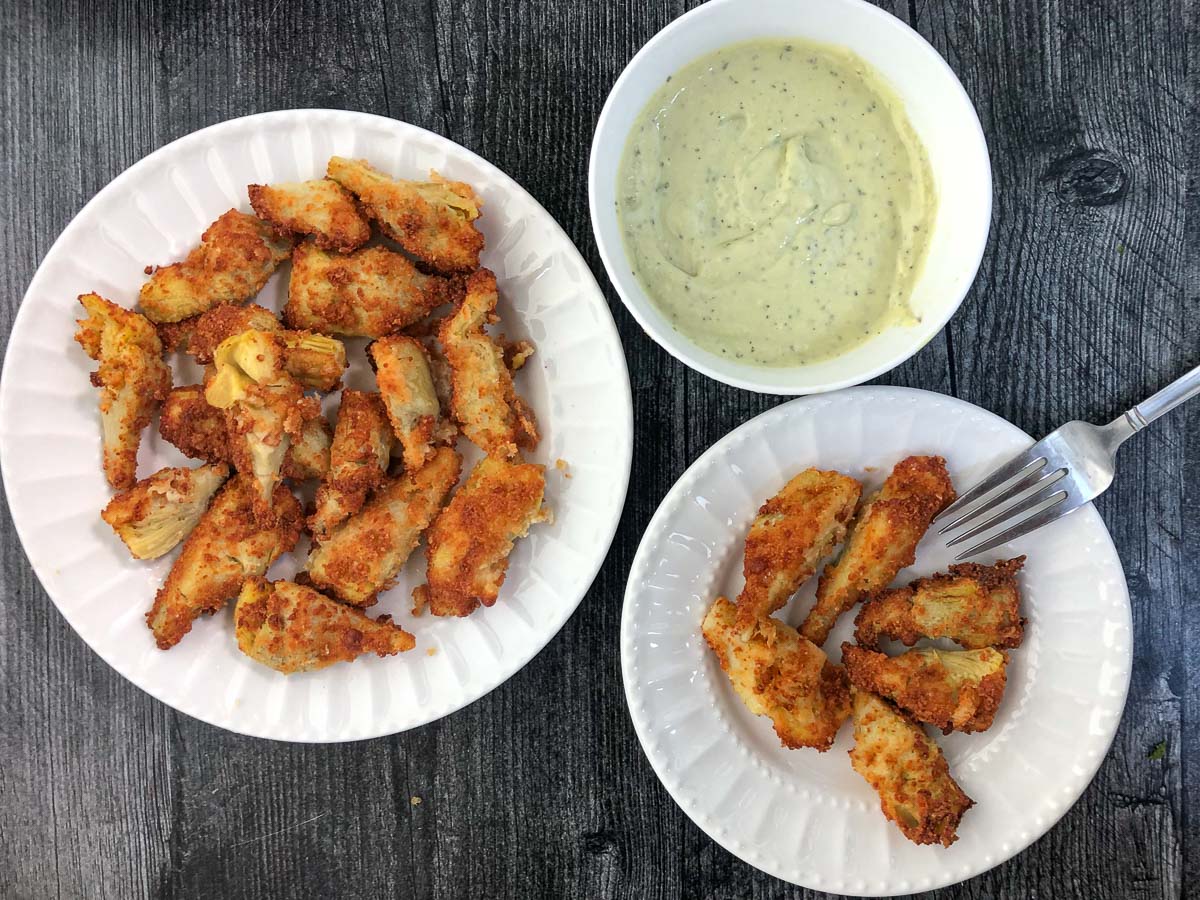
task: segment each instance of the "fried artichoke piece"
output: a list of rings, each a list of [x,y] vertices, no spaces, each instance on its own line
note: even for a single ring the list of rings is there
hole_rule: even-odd
[[[436,616],[466,616],[480,605],[491,606],[496,600],[508,567],[508,558],[517,539],[526,535],[531,525],[551,520],[550,510],[543,505],[545,483],[544,466],[524,463],[517,464],[491,457],[483,457],[430,528],[426,550],[428,584],[417,589],[415,597],[419,606],[426,604]]]
[[[438,306],[458,301],[462,295],[462,281],[423,273],[405,257],[382,246],[375,246],[344,256],[324,251],[310,243],[301,243],[293,252],[288,300],[283,314],[288,326],[350,336],[382,337],[415,323]]]
[[[226,304],[185,321],[191,332],[183,349],[203,365],[212,364],[217,347],[226,340],[248,330],[273,333],[278,336],[284,349],[283,362],[285,370],[307,390],[331,391],[337,387],[347,366],[345,347],[341,342],[326,335],[303,331],[285,330],[272,312],[258,305],[235,306]]]
[[[228,481],[185,541],[181,552],[146,617],[159,648],[166,650],[178,643],[200,615],[217,611],[230,599],[237,596],[246,578],[263,575],[275,559],[295,546],[301,532],[302,511],[298,502],[284,486],[276,488],[273,504],[276,513],[273,524],[263,528],[254,515],[256,485],[250,476],[238,474]]]
[[[252,473],[258,487],[256,513],[267,522],[272,514],[271,503],[281,479],[283,460],[294,439],[300,439],[304,419],[319,415],[319,403],[313,398],[305,396],[301,387],[283,368],[284,347],[276,334],[250,330],[226,339],[214,353],[215,373],[205,388],[205,398],[210,405],[225,411],[232,461],[240,473]]]
[[[952,730],[967,733],[983,731],[990,727],[1005,690],[1007,655],[990,647],[976,650],[948,651],[933,649],[910,650],[894,658],[844,642],[842,649],[844,665],[851,683],[857,688],[874,692],[891,700],[918,720],[935,725],[948,735]]]
[[[906,838],[917,844],[940,844],[948,848],[957,838],[956,830],[964,814],[974,803],[953,779],[940,749],[918,724],[883,699],[865,690],[854,689],[852,693],[855,747],[849,751],[852,766],[878,793],[884,815],[898,826]]]
[[[190,326],[190,336],[182,349],[202,365],[211,364],[217,347],[228,338],[248,330],[275,332],[282,330],[282,326],[275,314],[260,305],[251,303],[243,306],[227,304],[215,307],[201,314],[170,326],[160,326],[160,332],[166,327]]]
[[[422,535],[437,514],[459,475],[462,460],[452,448],[442,446],[426,465],[414,473],[406,473],[387,482],[374,493],[362,509],[339,525],[325,541],[313,548],[306,565],[309,578],[318,589],[332,593],[345,602],[362,607],[374,604],[378,593],[390,587]]]
[[[725,597],[718,597],[703,620],[702,633],[742,701],[752,713],[769,717],[783,745],[789,748],[810,747],[822,751],[828,750],[850,712],[848,685],[844,670],[828,660],[824,652],[803,637],[794,629],[772,617],[763,617],[746,628],[739,623],[739,609]]]
[[[203,234],[200,244],[192,250],[184,261],[157,268],[140,290],[139,303],[146,317],[156,323],[178,322],[222,304],[237,304],[249,300],[261,290],[277,267],[289,256],[292,242],[274,233],[271,227],[254,216],[232,209],[221,215]]]
[[[347,254],[365,244],[370,237],[370,227],[354,199],[345,189],[329,178],[310,181],[266,185],[250,184],[247,189],[251,205],[257,215],[276,229],[297,236],[312,235],[318,246]]]
[[[328,422],[321,414],[302,419],[300,438],[291,440],[280,471],[284,477],[296,481],[324,477],[330,468],[332,436]],[[311,410],[307,403],[302,415]]]
[[[308,519],[309,530],[318,542],[325,540],[336,526],[363,506],[369,493],[385,481],[393,437],[388,418],[378,394],[345,388],[342,393],[331,449],[329,472],[316,493],[314,513]]]
[[[367,214],[378,223],[383,233],[431,269],[443,274],[467,274],[478,268],[484,238],[475,225],[481,203],[470,186],[464,183],[449,181],[431,170],[429,183],[393,179],[375,170],[365,161],[334,157],[328,162],[327,175],[357,196]]]
[[[329,392],[336,390],[341,382],[341,377],[348,365],[345,347],[341,341],[328,336],[307,331],[287,330],[278,333],[284,349],[283,361],[285,370],[305,389]]]
[[[430,360],[421,342],[414,338],[402,335],[395,335],[374,341],[368,350],[376,372],[376,380],[391,426],[403,449],[404,466],[411,471],[420,468],[434,453],[436,444],[453,441],[457,430],[443,415],[432,373]]]
[[[911,646],[922,638],[949,638],[968,650],[991,646],[1011,649],[1019,646],[1023,638],[1024,621],[1019,614],[1020,599],[1017,576],[1025,560],[1023,556],[1009,560],[1002,560],[991,566],[969,563],[951,566],[949,573],[919,579],[904,587],[885,591],[867,601],[856,617],[856,640],[863,646],[876,647],[880,638],[890,638]]]
[[[838,559],[822,572],[818,585],[815,604],[800,628],[801,633],[818,645],[823,645],[839,616],[864,598],[886,587],[901,569],[914,563],[916,548],[933,518],[956,497],[943,457],[910,456],[897,464],[878,493],[863,505],[851,527],[850,537]]]
[[[849,521],[853,515],[861,492],[861,485],[854,479],[836,472],[809,468],[794,476],[780,491],[761,506],[751,526],[745,543],[744,568],[745,585],[737,600],[740,622],[745,627],[783,607],[801,584],[812,576],[820,562],[844,539]]]
[[[101,513],[102,519],[110,525],[136,559],[154,559],[170,551],[191,532],[207,508],[212,497],[229,476],[229,466],[224,463],[212,463],[195,468],[165,468],[114,497]]]
[[[253,659],[284,674],[317,670],[338,662],[350,662],[369,652],[384,657],[411,650],[415,645],[414,637],[391,622],[390,615],[372,619],[360,610],[345,606],[308,587],[285,581],[270,582],[260,577],[248,579],[242,587],[235,611],[235,633],[240,650]]]
[[[99,367],[91,376],[91,383],[101,390],[100,407],[102,430],[103,466],[109,485],[120,490],[131,488],[136,482],[137,455],[143,430],[149,423],[156,407],[171,390],[171,371],[162,359],[162,346],[154,326],[144,317],[92,293],[78,297],[88,316],[77,321],[78,329],[74,337],[90,358],[99,362]]]
[[[443,323],[439,335],[440,343],[451,370],[452,388],[451,411],[466,437],[491,456],[511,458],[517,455],[518,448],[530,450],[536,447],[539,439],[537,425],[533,412],[515,392],[511,373],[505,364],[503,352],[484,330],[484,324],[494,320],[498,297],[495,275],[487,269],[480,269],[467,280],[467,289],[463,301]]]
[[[172,389],[163,404],[159,422],[159,431],[162,438],[188,457],[213,462],[233,462],[225,413],[209,404],[202,385],[187,385]],[[327,421],[319,414],[313,415],[309,404],[304,404],[301,411],[304,418],[299,439],[291,441],[285,454],[281,471],[284,477],[299,480],[323,477],[329,468],[331,435]]]

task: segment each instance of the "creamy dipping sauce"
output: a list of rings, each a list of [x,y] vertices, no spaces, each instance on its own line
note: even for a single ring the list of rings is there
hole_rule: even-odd
[[[928,160],[897,96],[867,63],[849,51],[794,38],[737,43],[700,58],[671,76],[639,114],[625,148],[618,173],[617,215],[634,273],[653,302],[680,332],[704,348],[733,360],[764,366],[791,366],[837,357],[896,322],[915,321],[908,302],[925,254],[937,204]]]

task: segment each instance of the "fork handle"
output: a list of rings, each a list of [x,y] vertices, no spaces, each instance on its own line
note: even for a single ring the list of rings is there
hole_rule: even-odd
[[[1200,366],[1197,366],[1127,412],[1125,416],[1136,433],[1153,421],[1200,393]]]

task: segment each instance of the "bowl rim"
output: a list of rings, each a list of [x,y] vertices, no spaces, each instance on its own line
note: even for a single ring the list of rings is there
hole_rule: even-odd
[[[780,367],[759,367],[761,374],[753,378],[740,373],[750,367],[734,363],[740,371],[732,371],[724,362],[664,321],[661,327],[627,294],[614,274],[627,257],[623,245],[615,247],[602,235],[599,215],[600,201],[611,202],[616,189],[601,185],[597,159],[601,140],[610,139],[618,94],[634,79],[640,66],[674,38],[691,20],[718,14],[727,7],[745,6],[746,0],[710,0],[676,18],[657,32],[631,58],[612,85],[598,117],[589,152],[588,177],[589,212],[594,240],[610,283],[628,312],[654,342],[688,367],[726,385],[762,393],[801,395],[823,393],[865,383],[903,364],[939,335],[962,305],[976,281],[990,233],[994,201],[991,156],[978,112],[958,77],[942,55],[923,36],[900,18],[863,0],[828,0],[872,15],[915,40],[917,47],[929,57],[933,67],[949,78],[949,85],[968,113],[963,122],[979,151],[980,179],[986,198],[978,213],[982,225],[973,248],[963,258],[969,272],[959,297],[937,314],[928,317],[931,327],[915,334],[908,346],[857,373],[834,379],[805,381],[796,377],[806,366]],[[647,292],[638,285],[648,305],[654,305]],[[622,153],[629,135],[621,134]]]

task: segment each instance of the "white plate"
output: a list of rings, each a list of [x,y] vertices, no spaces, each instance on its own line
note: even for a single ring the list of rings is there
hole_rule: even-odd
[[[812,889],[879,896],[927,890],[963,880],[1001,863],[1044,834],[1081,795],[1108,750],[1121,716],[1131,671],[1131,614],[1123,570],[1102,519],[1091,505],[995,554],[995,558],[1029,554],[1022,580],[1024,614],[1029,618],[1024,644],[1012,653],[1006,693],[993,726],[983,734],[936,736],[960,785],[977,803],[963,818],[952,848],[914,846],[880,813],[877,795],[850,767],[851,728],[847,723],[830,752],[783,749],[766,718],[754,717],[740,703],[699,632],[705,610],[719,592],[733,598],[741,587],[742,543],[758,507],[794,474],[809,466],[837,469],[878,487],[894,463],[910,453],[945,455],[956,486],[967,486],[1005,456],[1030,446],[1031,439],[1013,425],[964,401],[921,391],[870,386],[789,402],[754,419],[720,440],[679,479],[650,523],[632,566],[622,619],[622,660],[628,704],[641,743],[662,783],[693,821],[733,854],[778,877]],[[944,569],[953,557],[931,536],[918,549],[916,566],[899,574],[898,582]],[[796,626],[812,601],[811,581],[779,616]],[[852,631],[852,615],[845,615],[825,646],[835,660]]]
[[[283,740],[321,742],[358,739],[398,732],[439,718],[482,696],[511,676],[557,633],[587,591],[612,541],[627,487],[632,447],[632,411],[627,371],[613,320],[595,280],[567,236],[534,199],[495,167],[447,139],[391,119],[344,111],[298,110],[250,116],[203,129],[150,154],[103,189],[67,227],[36,273],[15,321],[0,387],[0,457],[9,505],[27,555],[49,595],[83,639],[125,678],[184,713],[234,731]],[[397,585],[370,613],[390,613],[418,638],[415,651],[387,659],[369,658],[287,678],[252,662],[235,647],[230,609],[198,623],[169,653],[157,650],[142,618],[176,554],[153,563],[134,562],[97,514],[111,496],[101,472],[97,393],[87,382],[94,365],[72,341],[79,294],[91,290],[124,305],[134,305],[147,263],[165,263],[183,257],[209,223],[232,205],[249,212],[246,184],[319,177],[333,154],[362,157],[397,177],[424,178],[431,167],[474,186],[485,203],[480,225],[488,241],[482,262],[498,274],[505,331],[534,339],[538,350],[517,381],[539,417],[544,437],[533,459],[547,464],[547,498],[557,514],[553,525],[539,525],[518,545],[499,602],[464,619],[411,618],[409,592],[423,575],[423,553],[417,552]],[[157,437],[156,425],[147,431],[139,461],[139,476],[188,461]],[[286,265],[261,293],[258,302],[279,310],[286,295]],[[359,341],[351,342],[351,386],[371,383]],[[281,560],[271,576],[289,575],[295,568]],[[553,465],[560,458],[568,463],[569,478]]]

